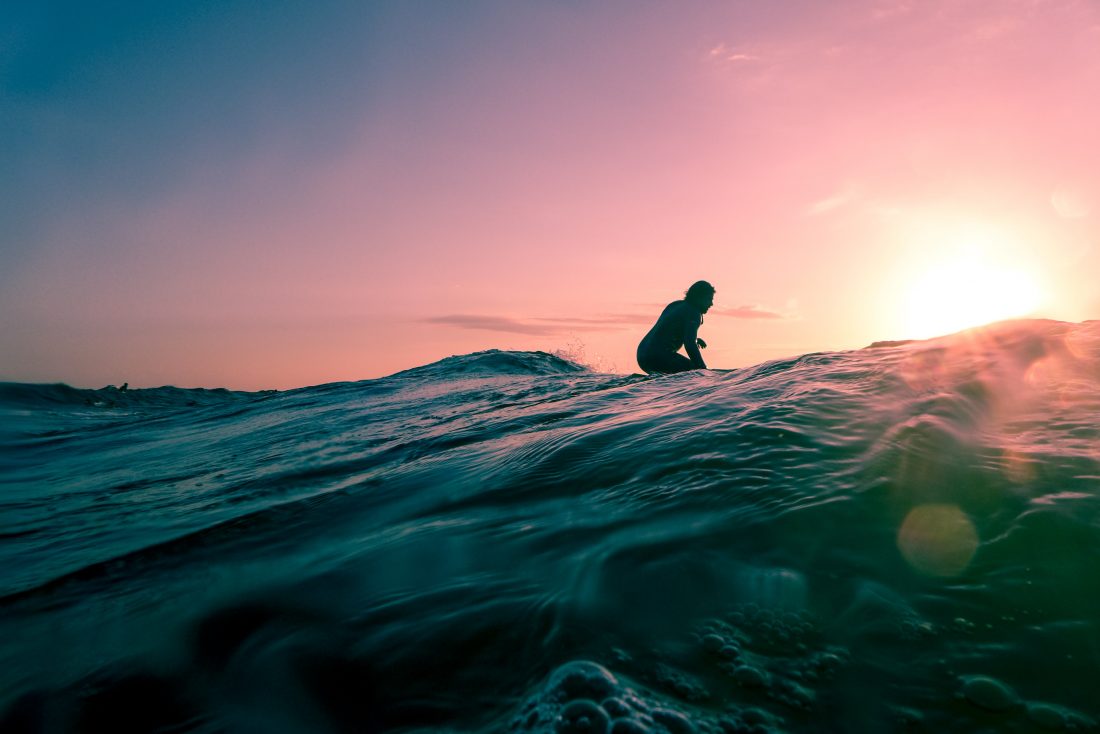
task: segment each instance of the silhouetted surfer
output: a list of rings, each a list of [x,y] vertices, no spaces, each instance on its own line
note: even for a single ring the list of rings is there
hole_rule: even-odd
[[[676,301],[666,306],[656,323],[641,341],[637,351],[637,360],[640,367],[648,373],[672,373],[707,368],[699,350],[706,347],[705,342],[697,337],[697,331],[703,320],[702,316],[713,305],[714,287],[705,281],[698,281],[689,288],[685,295],[685,299]],[[682,356],[678,351],[682,345],[689,357]]]

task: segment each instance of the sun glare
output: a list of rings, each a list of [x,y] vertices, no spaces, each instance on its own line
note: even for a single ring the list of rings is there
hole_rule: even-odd
[[[947,334],[1001,320],[1027,316],[1040,306],[1041,292],[1033,276],[1024,270],[991,263],[976,255],[968,255],[934,265],[911,282],[906,303],[906,329],[908,338],[927,338]]]
[[[905,211],[892,218],[900,251],[888,299],[896,305],[898,338],[924,339],[948,334],[1002,320],[1034,316],[1047,300],[1034,243],[1039,235],[1028,222],[1007,218],[1001,222],[991,222],[957,213],[926,210]]]

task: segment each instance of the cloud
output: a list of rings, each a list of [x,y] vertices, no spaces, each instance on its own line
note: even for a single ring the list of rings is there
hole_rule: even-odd
[[[540,336],[558,336],[586,332],[599,332],[616,331],[641,325],[647,327],[655,322],[664,306],[656,303],[654,312],[645,314],[613,314],[590,317],[563,318],[557,317],[538,317],[520,318],[479,314],[449,314],[425,318],[423,322],[453,327],[461,329]],[[733,308],[712,308],[707,315],[746,319],[786,319],[785,315],[754,305],[743,305]]]
[[[422,319],[424,322],[445,325],[465,329],[544,336],[565,334],[573,332],[595,332],[621,329],[625,326],[653,321],[655,317],[632,314],[610,315],[591,318],[554,318],[538,317],[526,319],[500,316],[469,314],[449,314]]]
[[[513,333],[532,335],[548,335],[560,333],[560,329],[554,326],[534,324],[512,318],[483,315],[461,314],[455,314],[426,318],[425,322],[452,326],[463,329]]]
[[[619,314],[615,315],[607,315],[594,318],[535,318],[534,321],[570,324],[611,325],[618,326],[626,324],[647,323],[652,321],[656,318],[650,315],[636,314]]]
[[[735,62],[749,62],[761,60],[759,56],[747,53],[737,51],[724,43],[720,43],[709,51],[709,57],[720,61]]]
[[[885,20],[900,16],[909,15],[913,9],[913,3],[909,0],[893,0],[895,1],[880,2],[871,10],[872,18],[877,21]]]
[[[819,216],[835,210],[855,200],[858,196],[858,190],[853,186],[847,186],[833,194],[810,205],[805,212],[806,216]]]
[[[782,314],[764,309],[754,305],[744,305],[733,308],[711,309],[708,315],[713,315],[724,316],[743,319],[781,319],[785,317]]]

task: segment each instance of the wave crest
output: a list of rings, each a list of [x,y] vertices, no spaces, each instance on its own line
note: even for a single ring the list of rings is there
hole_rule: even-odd
[[[456,377],[516,375],[520,376],[565,374],[589,372],[588,368],[557,355],[544,352],[506,351],[493,349],[469,354],[452,356],[432,363],[393,374],[390,378],[451,379]]]

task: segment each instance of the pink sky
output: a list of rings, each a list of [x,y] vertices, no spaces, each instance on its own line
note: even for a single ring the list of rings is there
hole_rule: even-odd
[[[0,243],[7,273],[0,277],[0,379],[94,386],[109,384],[276,388],[377,377],[455,354],[490,349],[584,350],[585,358],[610,371],[634,372],[633,348],[664,305],[701,277],[717,286],[716,305],[701,330],[710,367],[731,368],[813,351],[859,348],[877,340],[930,336],[976,318],[1030,315],[1074,321],[1100,317],[1100,179],[1100,4],[1079,2],[881,2],[729,4],[479,4],[451,30],[438,28],[424,4],[398,4],[370,19],[381,40],[353,65],[339,57],[294,88],[261,87],[225,120],[211,93],[179,132],[165,112],[156,146],[105,139],[114,121],[106,84],[149,50],[137,45],[56,93],[8,95],[19,120],[51,127],[49,164],[26,164],[23,181],[10,172],[4,188],[27,190],[20,241]],[[226,56],[226,73],[243,85],[283,63],[276,54],[250,66]],[[119,161],[132,161],[156,186],[118,184]],[[69,199],[38,194],[78,176],[81,186]],[[155,81],[171,108],[174,77],[167,71]],[[291,36],[279,43],[322,44],[326,34]],[[181,48],[208,32],[192,18]],[[73,87],[102,102],[73,103]]]

